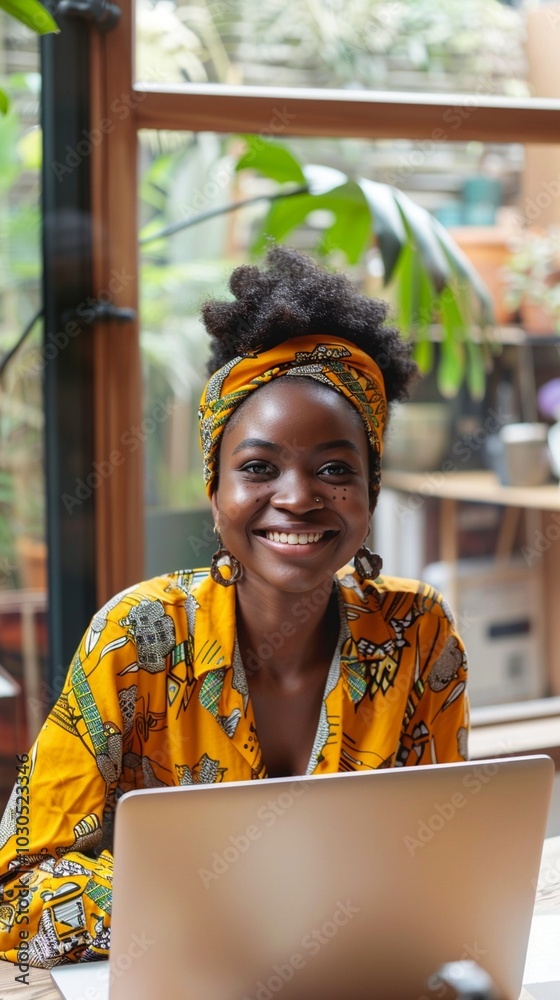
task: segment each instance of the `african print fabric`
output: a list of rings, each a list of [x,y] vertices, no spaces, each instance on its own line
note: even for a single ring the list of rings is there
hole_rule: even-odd
[[[31,965],[51,967],[65,961],[98,959],[107,955],[110,937],[112,865],[111,846],[114,809],[119,798],[130,789],[267,778],[245,672],[235,649],[235,588],[223,589],[203,570],[178,572],[142,583],[114,598],[94,616],[76,654],[62,692],[28,756],[22,754],[17,785],[0,824],[0,957],[17,962],[22,927],[27,933],[26,950]],[[334,657],[327,681],[308,773],[315,774],[415,765],[464,759],[467,754],[466,664],[463,647],[444,602],[432,588],[416,582],[383,577],[361,584],[348,566],[337,574],[340,615],[340,656]],[[303,600],[294,599],[293,622],[304,622],[309,612]]]
[[[377,364],[354,344],[342,339],[316,335],[307,335],[286,341],[269,350],[234,358],[212,375],[203,391],[199,408],[200,440],[203,454],[204,472],[207,494],[211,495],[218,468],[219,447],[222,434],[233,412],[253,391],[279,377],[296,376],[313,378],[345,396],[358,412],[364,426],[371,449],[381,457],[383,432],[387,414],[387,407],[383,377]]]

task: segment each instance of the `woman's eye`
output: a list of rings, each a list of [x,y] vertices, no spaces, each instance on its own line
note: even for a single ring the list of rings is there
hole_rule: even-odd
[[[242,470],[244,472],[248,472],[254,475],[265,475],[273,471],[271,466],[268,462],[254,460],[243,465]]]
[[[353,470],[350,467],[343,463],[331,462],[324,466],[319,471],[319,475],[336,476],[342,476],[351,474]]]

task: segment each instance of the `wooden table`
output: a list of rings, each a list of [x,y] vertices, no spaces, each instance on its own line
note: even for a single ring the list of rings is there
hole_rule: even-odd
[[[0,962],[0,1000],[60,1000],[58,992],[52,984],[49,971],[31,969],[28,977],[31,985],[26,986],[15,981],[15,976],[20,974],[18,967],[11,964]],[[560,914],[560,836],[545,841],[538,884],[534,915],[553,913]],[[524,991],[519,1000],[529,995]]]

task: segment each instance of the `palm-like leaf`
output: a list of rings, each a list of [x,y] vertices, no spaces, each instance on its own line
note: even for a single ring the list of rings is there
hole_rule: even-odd
[[[59,31],[58,26],[48,10],[37,0],[0,0],[0,8],[4,9],[7,13],[27,26],[33,31],[40,35]]]
[[[48,10],[37,0],[0,0],[0,8],[35,32],[40,35],[59,31],[58,26]],[[9,106],[8,96],[0,89],[0,113],[6,113]]]
[[[464,379],[473,397],[480,397],[484,391],[485,353],[473,331],[481,331],[483,341],[494,320],[490,295],[480,276],[438,220],[396,188],[364,178],[353,179],[339,170],[319,165],[303,165],[284,145],[257,137],[247,137],[248,146],[237,162],[236,170],[254,169],[285,187],[285,197],[272,203],[253,246],[253,252],[260,252],[269,238],[280,240],[303,223],[312,212],[322,209],[332,213],[334,220],[323,232],[317,248],[322,254],[335,249],[342,250],[350,263],[356,263],[374,239],[377,244],[384,268],[384,281],[396,283],[398,320],[403,330],[415,339],[415,354],[422,369],[427,371],[433,364],[433,347],[430,337],[430,324],[439,321],[442,331],[438,384],[444,396],[455,395]],[[294,185],[292,198],[288,185]]]

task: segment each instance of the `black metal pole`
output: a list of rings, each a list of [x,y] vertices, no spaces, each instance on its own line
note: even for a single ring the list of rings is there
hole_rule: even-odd
[[[81,636],[95,607],[94,551],[94,510],[95,490],[87,487],[88,474],[92,483],[93,443],[92,329],[75,317],[93,295],[91,284],[90,143],[87,136],[90,125],[88,25],[78,18],[59,16],[60,34],[45,36],[41,41],[42,74],[43,182],[43,293],[45,319],[43,351],[47,512],[47,538],[49,558],[49,702],[54,701]]]

